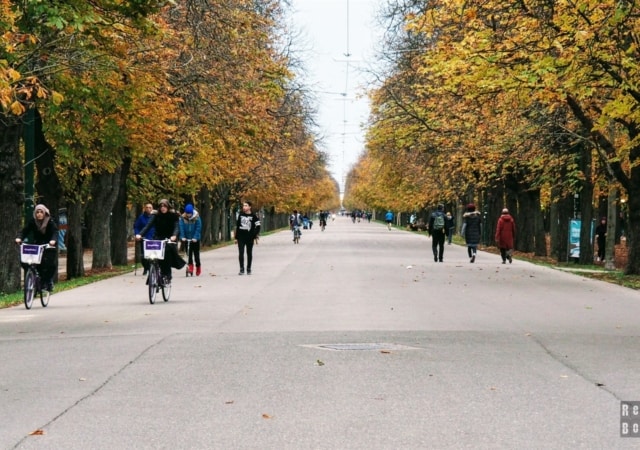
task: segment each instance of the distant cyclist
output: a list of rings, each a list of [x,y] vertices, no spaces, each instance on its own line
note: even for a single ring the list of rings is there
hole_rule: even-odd
[[[295,242],[295,235],[296,229],[300,235],[301,234],[300,227],[304,226],[303,225],[303,219],[301,215],[302,214],[299,214],[298,210],[294,210],[292,214],[290,215],[289,222],[290,228],[294,234],[294,239],[293,239]]]

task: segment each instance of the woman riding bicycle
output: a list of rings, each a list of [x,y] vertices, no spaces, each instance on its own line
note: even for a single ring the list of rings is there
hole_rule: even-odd
[[[26,243],[40,245],[48,244],[52,247],[55,247],[58,241],[58,230],[57,226],[51,217],[48,208],[41,204],[37,204],[33,213],[33,217],[28,221],[15,240],[16,243],[21,244],[24,240]],[[40,277],[43,281],[45,290],[53,292],[53,280],[55,272],[55,268],[56,248],[49,248],[44,251],[38,270]]]
[[[159,200],[159,207],[157,211],[151,215],[151,217],[143,229],[135,237],[139,241],[149,228],[155,227],[154,239],[161,240],[168,239],[172,242],[176,242],[179,231],[178,215],[170,209],[170,202],[166,199]],[[187,263],[179,256],[175,245],[167,245],[165,249],[165,255],[164,259],[159,261],[163,277],[166,283],[171,283],[171,268],[174,267],[181,270]]]

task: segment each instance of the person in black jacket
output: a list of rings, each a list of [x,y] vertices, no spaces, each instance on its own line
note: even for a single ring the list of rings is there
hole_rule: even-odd
[[[448,231],[446,227],[446,219],[444,213],[444,204],[439,204],[436,211],[432,213],[429,221],[428,230],[429,235],[432,237],[432,249],[435,262],[443,262],[444,244]]]
[[[607,232],[607,218],[602,216],[600,223],[595,229],[595,233],[597,244],[597,256],[596,261],[605,261],[606,236]]]
[[[463,216],[463,224],[461,234],[465,239],[467,246],[469,259],[471,263],[474,263],[477,255],[477,248],[480,243],[482,235],[482,221],[480,212],[475,210],[477,209],[473,203],[467,204],[467,210]]]
[[[159,240],[169,239],[172,242],[176,242],[179,232],[178,214],[171,210],[170,204],[167,199],[161,199],[159,202],[158,210],[154,212],[148,222],[136,236],[136,240],[140,240],[150,228],[154,227],[154,239]],[[178,254],[176,245],[165,245],[165,258],[159,262],[164,281],[168,285],[171,281],[171,268],[182,269],[186,263]]]
[[[29,219],[25,226],[14,241],[19,244],[23,242],[31,244],[42,245],[47,244],[52,247],[55,247],[58,241],[58,228],[54,221],[51,217],[48,208],[42,204],[37,204],[33,213],[33,218]],[[55,273],[55,260],[57,253],[55,248],[49,248],[44,250],[41,263],[38,270],[40,276],[44,283],[44,289],[50,292],[53,292],[53,280]]]
[[[252,251],[254,242],[258,242],[261,225],[259,217],[251,211],[252,203],[246,200],[242,207],[242,211],[237,218],[235,234],[235,241],[238,245],[240,270],[238,275],[244,275],[245,269],[244,253],[246,247],[247,261],[247,275],[251,275],[252,265]]]

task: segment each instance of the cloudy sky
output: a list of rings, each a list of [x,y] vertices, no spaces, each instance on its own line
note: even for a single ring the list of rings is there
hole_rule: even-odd
[[[322,148],[330,157],[330,171],[343,190],[345,177],[364,149],[364,134],[361,125],[368,120],[369,106],[364,91],[370,78],[365,72],[375,64],[374,55],[374,45],[380,34],[375,25],[375,14],[382,4],[382,0],[290,0],[292,9],[289,21],[298,34],[294,46],[302,57],[305,66],[304,81],[313,91],[317,100],[319,132],[325,139]]]

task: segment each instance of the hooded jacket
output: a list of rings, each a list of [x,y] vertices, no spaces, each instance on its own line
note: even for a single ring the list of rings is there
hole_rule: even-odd
[[[198,212],[194,207],[191,217],[190,217],[185,213],[182,214],[179,221],[179,231],[181,239],[187,239],[199,241],[201,240],[201,236],[202,222]]]
[[[498,248],[507,249],[509,250],[514,248],[515,234],[515,223],[513,218],[510,214],[506,213],[507,214],[502,214],[498,220],[496,228],[495,239]]]
[[[54,221],[50,216],[49,210],[44,205],[38,204],[34,209],[33,216],[26,224],[19,234],[19,238],[28,243],[40,245],[47,244],[51,241],[58,242],[58,228]],[[41,222],[36,219],[36,210],[40,210],[44,211],[44,218]]]
[[[482,235],[482,226],[481,213],[478,211],[470,211],[464,213],[463,218],[463,224],[461,233],[464,237],[467,245],[476,245],[480,244],[481,239]]]

